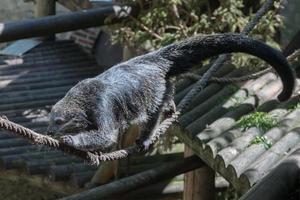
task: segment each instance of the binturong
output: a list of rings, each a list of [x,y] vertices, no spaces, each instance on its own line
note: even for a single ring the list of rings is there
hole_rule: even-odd
[[[172,81],[173,77],[187,70],[191,67],[210,57],[226,53],[243,52],[257,57],[265,61],[271,65],[278,74],[284,87],[278,97],[278,101],[284,101],[290,98],[293,92],[295,81],[294,73],[282,53],[259,41],[240,34],[225,33],[206,36],[198,36],[184,40],[116,65],[96,77],[83,80],[70,89],[65,96],[53,106],[50,115],[50,121],[47,133],[56,135],[60,140],[66,144],[82,150],[98,150],[104,152],[108,152],[114,150],[124,131],[130,124],[135,123],[140,124],[142,128],[141,134],[138,142],[142,144],[144,149],[149,148],[149,139],[153,129],[159,122],[161,114],[174,109],[173,102],[174,87]]]

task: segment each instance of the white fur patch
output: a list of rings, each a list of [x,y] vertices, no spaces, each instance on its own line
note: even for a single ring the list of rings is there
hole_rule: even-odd
[[[147,122],[148,118],[148,116],[146,112],[141,112],[143,113],[140,113],[138,117],[130,121],[130,124],[141,124],[139,123]]]
[[[122,18],[126,17],[131,13],[132,9],[131,7],[127,6],[122,6],[114,5],[113,7],[115,14],[117,18]]]

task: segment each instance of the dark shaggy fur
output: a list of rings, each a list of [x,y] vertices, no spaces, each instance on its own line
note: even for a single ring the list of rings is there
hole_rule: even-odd
[[[130,123],[138,123],[142,125],[143,129],[140,140],[147,141],[153,128],[158,123],[162,110],[167,110],[172,100],[174,90],[171,83],[170,78],[184,71],[205,59],[220,54],[236,52],[244,52],[258,57],[269,63],[278,73],[283,83],[283,90],[277,98],[281,101],[287,100],[291,96],[294,86],[294,74],[286,60],[280,52],[258,41],[245,36],[234,34],[220,34],[203,37],[195,37],[165,47],[156,51],[140,56],[119,64],[109,69],[96,77],[84,80],[73,87],[52,109],[50,116],[49,132],[60,135],[62,141],[79,149],[100,150],[106,152],[111,150],[115,147],[121,135]],[[149,145],[144,142],[145,148]]]

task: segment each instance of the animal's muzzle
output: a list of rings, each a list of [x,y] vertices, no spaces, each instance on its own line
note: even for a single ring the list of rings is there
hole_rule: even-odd
[[[57,134],[58,130],[53,128],[54,127],[48,127],[47,131],[47,135],[49,135],[53,136]]]

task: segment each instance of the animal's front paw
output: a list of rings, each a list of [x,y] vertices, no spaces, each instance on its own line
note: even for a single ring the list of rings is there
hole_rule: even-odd
[[[66,136],[61,136],[59,140],[61,142],[65,144],[70,146],[74,146],[74,142],[71,135],[64,135]]]
[[[152,145],[150,140],[145,140],[143,141],[139,139],[135,141],[137,142],[136,143],[139,148],[140,151],[146,151],[150,149],[151,145]]]
[[[146,151],[150,149],[151,145],[151,141],[149,140],[145,140],[144,142],[143,140],[143,145],[144,151]]]

